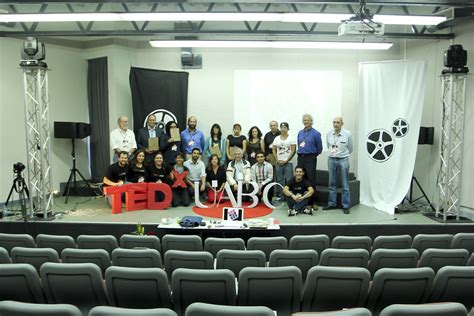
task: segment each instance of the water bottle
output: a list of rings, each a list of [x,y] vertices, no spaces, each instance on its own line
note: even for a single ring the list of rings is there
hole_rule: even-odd
[[[5,204],[3,205],[2,218],[4,218],[8,216],[8,210],[6,205]]]

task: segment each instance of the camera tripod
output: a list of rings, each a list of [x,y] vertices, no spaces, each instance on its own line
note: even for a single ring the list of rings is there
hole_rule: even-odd
[[[71,192],[71,187],[73,184],[74,188],[73,190],[77,193],[77,183],[76,172],[89,189],[93,196],[94,192],[90,184],[76,167],[75,146],[75,140],[73,137],[72,142],[72,151],[71,153],[73,164],[66,186],[63,195],[67,196],[66,197],[65,202],[66,205],[68,202],[69,196]]]
[[[21,174],[21,172],[16,172],[15,170],[16,176],[16,177],[13,181],[13,183],[6,201],[4,205],[7,206],[10,201],[11,198],[14,190],[19,194],[19,200],[21,209],[21,213],[23,218],[26,222],[27,218],[27,214],[26,205],[25,193],[28,199],[30,199],[30,195],[25,181]],[[1,216],[3,217],[3,213]]]

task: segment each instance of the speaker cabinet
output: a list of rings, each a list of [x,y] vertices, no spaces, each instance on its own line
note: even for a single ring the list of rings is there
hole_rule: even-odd
[[[418,142],[419,145],[433,145],[434,137],[434,127],[420,127]]]
[[[75,122],[54,122],[54,132],[55,138],[66,139],[82,139],[87,137],[91,135],[91,125],[87,123]]]

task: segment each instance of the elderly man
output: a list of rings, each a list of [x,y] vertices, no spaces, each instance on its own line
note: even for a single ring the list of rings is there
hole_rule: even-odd
[[[299,131],[297,138],[297,152],[298,156],[297,161],[297,165],[303,167],[306,173],[308,179],[315,190],[316,186],[316,177],[317,157],[322,151],[322,141],[320,132],[313,128],[313,117],[309,114],[304,114],[302,118],[304,128]],[[310,201],[313,206],[316,210],[318,207],[315,203],[314,196],[313,194]]]
[[[119,128],[113,130],[110,135],[110,140],[111,148],[114,153],[114,157],[113,162],[117,162],[119,157],[118,154],[123,151],[127,152],[129,160],[133,159],[133,152],[137,149],[137,145],[134,132],[128,128],[128,118],[125,116],[120,116],[118,119]]]
[[[323,210],[337,209],[337,178],[340,177],[342,188],[342,207],[344,214],[349,214],[350,202],[349,179],[349,156],[353,150],[353,145],[351,133],[347,129],[342,129],[343,123],[342,117],[335,117],[333,120],[333,130],[328,132],[326,139],[329,152],[328,157],[329,185],[329,191],[328,206],[324,207]]]
[[[188,128],[181,132],[180,137],[181,135],[182,150],[186,155],[186,159],[190,160],[193,149],[197,148],[202,153],[205,147],[205,140],[204,135],[201,131],[196,128],[197,124],[197,120],[195,116],[190,116],[187,122]]]
[[[245,193],[249,193],[249,189],[247,186],[251,181],[251,167],[249,162],[243,159],[243,152],[241,148],[236,148],[234,155],[234,159],[230,161],[227,167],[226,175],[227,177],[227,181],[232,188],[233,192],[237,192],[238,188],[238,181],[242,181],[243,185],[242,191]]]
[[[156,115],[152,114],[147,117],[147,123],[145,127],[139,129],[137,137],[137,141],[138,149],[142,149],[145,150],[146,158],[146,162],[149,163],[153,161],[155,155],[159,150],[159,139],[164,131],[157,125]],[[150,148],[150,144],[149,142],[150,138],[156,140],[156,148]]]

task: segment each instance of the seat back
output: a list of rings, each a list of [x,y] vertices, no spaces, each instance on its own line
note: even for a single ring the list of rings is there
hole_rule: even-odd
[[[309,312],[295,313],[291,315],[293,316],[306,316],[310,315],[325,316],[372,316],[372,314],[368,309],[364,308],[352,308],[354,309],[349,309],[333,311],[323,312],[313,312],[315,313]]]
[[[235,316],[274,316],[275,314],[272,310],[267,307],[261,306],[237,306],[221,305],[202,303],[198,302],[192,304],[188,306],[185,312],[185,316],[220,316],[224,315]]]
[[[191,252],[176,250],[168,250],[164,256],[164,266],[169,278],[171,278],[173,271],[179,268],[196,269],[213,269],[213,258],[211,254],[207,252],[201,251],[197,251]]]
[[[467,315],[467,310],[462,304],[458,303],[438,303],[434,304],[418,304],[414,305],[406,304],[394,304],[387,307],[383,309],[380,315],[383,316],[463,316]]]
[[[3,316],[82,316],[82,314],[78,308],[72,305],[66,304],[49,304],[27,303],[12,301],[0,301],[0,314]]]
[[[59,263],[59,256],[55,249],[49,248],[32,248],[18,247],[14,247],[11,251],[11,258],[14,263],[24,263],[31,264],[38,272],[42,264],[46,262],[54,262]]]
[[[218,252],[223,249],[240,250],[245,250],[245,241],[241,238],[218,238],[208,237],[204,242],[204,251],[210,252],[214,258],[216,257]]]
[[[463,267],[457,266],[447,266],[439,269],[436,275],[433,288],[429,300],[431,302],[457,302],[462,303],[469,311],[474,305],[474,297],[473,293],[474,285],[474,266],[467,266]]]
[[[195,251],[203,251],[202,239],[198,236],[194,235],[181,235],[165,234],[162,239],[162,252],[165,253],[169,250]]]
[[[371,255],[370,260],[368,267],[372,275],[378,270],[382,268],[416,268],[418,263],[419,258],[419,254],[417,250],[412,248],[402,249],[390,249],[380,248],[373,251]]]
[[[369,252],[364,249],[342,249],[328,248],[323,251],[320,257],[320,265],[327,266],[337,266],[358,267],[367,268],[369,257]]]
[[[296,235],[292,236],[289,242],[289,250],[298,250],[311,249],[315,250],[320,255],[324,249],[328,248],[330,244],[329,237],[323,234],[318,235]]]
[[[175,310],[180,315],[184,315],[187,306],[193,303],[197,302],[226,305],[235,305],[236,298],[235,275],[229,270],[224,269],[218,270],[213,270],[187,269],[181,268],[174,271],[172,277],[171,285]]]
[[[83,249],[102,249],[108,252],[110,255],[114,249],[118,248],[118,244],[116,238],[111,235],[81,235],[77,237],[77,242],[78,248]]]
[[[40,274],[47,302],[51,304],[71,304],[77,306],[83,313],[87,313],[93,306],[109,305],[104,286],[101,271],[97,265],[90,263],[72,263],[68,264],[60,263],[44,263],[40,270]]]
[[[318,264],[318,253],[314,250],[285,250],[277,249],[270,254],[269,267],[295,266],[299,268],[302,274],[302,279],[305,280],[309,269]]]
[[[370,274],[367,269],[355,267],[337,267],[315,266],[309,270],[303,292],[302,311],[328,311],[346,308],[360,307],[364,306],[368,293],[370,278]]]
[[[8,252],[5,248],[1,247],[0,248],[0,264],[9,263],[11,263],[11,259]]]
[[[166,273],[162,269],[156,268],[136,268],[111,266],[113,267],[108,268],[105,275],[105,279],[108,296],[110,300],[111,305],[126,308],[171,308],[171,297],[169,285]]]
[[[57,235],[41,234],[36,235],[36,243],[39,248],[51,248],[56,250],[59,255],[62,251],[66,248],[77,248],[77,245],[73,237],[65,235]]]
[[[32,236],[27,234],[14,234],[0,233],[0,247],[6,248],[5,249],[10,253],[11,249],[15,247],[24,247],[35,248],[36,244]]]
[[[242,269],[239,275],[238,292],[238,304],[242,306],[266,306],[276,311],[279,316],[284,315],[289,315],[294,312],[299,311],[302,291],[302,284],[301,271],[295,267],[276,267],[262,268],[249,267]]]
[[[112,264],[115,266],[131,267],[154,268],[163,268],[163,265],[160,253],[155,249],[132,249],[118,248],[113,250],[112,255]]]
[[[469,257],[466,265],[470,266],[474,266],[474,253],[472,253],[470,257]]]
[[[370,252],[372,244],[372,239],[368,236],[336,236],[332,241],[331,247],[333,248],[340,249],[364,249]]]
[[[61,258],[63,263],[92,263],[98,266],[104,275],[105,271],[111,264],[109,253],[103,249],[81,249],[65,248],[61,254]]]
[[[372,250],[375,250],[380,248],[387,249],[407,249],[411,247],[412,243],[412,237],[409,235],[392,235],[390,236],[378,236],[374,239],[373,243]]]
[[[430,268],[425,267],[423,268],[401,269],[385,268],[379,270],[375,273],[367,301],[366,307],[372,311],[375,315],[379,315],[382,309],[392,304],[420,304],[426,302],[433,283],[434,275],[434,271]]]
[[[154,249],[161,252],[161,244],[160,240],[157,236],[139,235],[135,235],[125,234],[120,237],[120,247],[123,248],[131,249],[139,247],[140,248],[145,248]]]
[[[416,248],[421,255],[425,249],[432,248],[447,249],[451,248],[451,245],[453,237],[451,234],[418,234],[413,238],[412,248]]]
[[[247,250],[260,250],[264,252],[266,257],[267,262],[269,260],[270,254],[273,250],[280,249],[288,249],[288,243],[285,237],[280,236],[278,237],[251,237],[247,242]]]
[[[264,252],[259,250],[228,250],[224,249],[217,252],[216,265],[216,269],[228,269],[232,271],[237,277],[241,270],[246,267],[265,267],[266,263],[266,257]]]
[[[177,314],[172,310],[164,308],[144,309],[131,309],[116,307],[102,306],[98,306],[91,309],[88,316],[113,316],[111,315],[118,316],[177,316]]]
[[[451,246],[452,249],[464,249],[468,250],[469,253],[474,253],[474,233],[458,233],[454,235]]]
[[[45,303],[45,299],[41,285],[40,279],[38,273],[32,265],[18,263],[16,264],[2,264],[0,267],[0,300],[9,300],[32,303]]]
[[[441,249],[427,248],[422,254],[418,266],[421,267],[431,267],[436,273],[442,266],[465,266],[467,262],[468,258],[470,254],[466,249]]]

